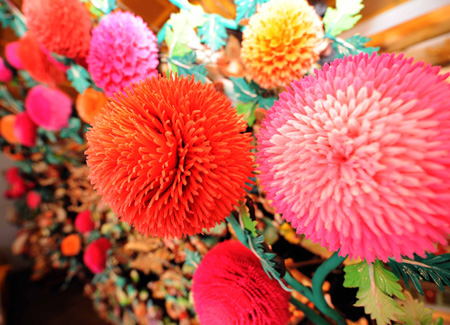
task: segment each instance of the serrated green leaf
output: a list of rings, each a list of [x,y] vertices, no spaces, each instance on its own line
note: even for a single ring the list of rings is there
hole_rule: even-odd
[[[378,324],[391,324],[391,321],[396,319],[394,315],[401,315],[402,311],[395,300],[392,296],[396,296],[404,300],[404,296],[398,283],[398,278],[391,272],[384,268],[382,263],[376,259],[375,263],[369,265],[365,262],[361,262],[357,264],[349,265],[344,268],[345,274],[344,287],[352,287],[359,288],[357,295],[358,300],[354,306],[364,307],[366,313],[370,315],[372,319],[376,320]]]
[[[193,75],[198,80],[205,84],[207,76],[207,71],[204,64],[200,64],[200,65],[196,63],[196,55],[194,51],[192,51],[182,57],[174,57],[168,60],[177,69],[173,69],[173,72],[178,72],[178,75]]]
[[[244,226],[244,228],[251,232],[254,237],[257,237],[256,227],[258,223],[257,221],[253,221],[248,215],[243,215],[242,218]]]
[[[236,18],[235,20],[238,25],[243,18],[249,18],[254,15],[256,11],[256,7],[261,5],[269,1],[270,0],[235,0],[235,3],[237,7],[236,10]]]
[[[379,47],[365,47],[365,44],[371,40],[363,36],[357,34],[345,40],[335,39],[332,45],[336,52],[336,58],[342,58],[349,55],[355,55],[361,53],[361,52],[370,54],[379,50]]]
[[[250,102],[254,100],[258,97],[256,93],[254,88],[243,78],[238,78],[232,77],[229,79],[233,82],[234,86],[234,90],[236,93],[239,101],[246,103]]]
[[[336,0],[336,9],[329,7],[327,10],[323,19],[324,24],[326,33],[331,35],[336,36],[347,30],[351,29],[359,20],[362,16],[358,14],[364,6],[362,3],[362,0]]]
[[[442,292],[444,290],[444,286],[450,286],[450,254],[435,255],[431,254],[427,254],[425,258],[415,255],[414,260],[408,259],[404,259],[401,263],[391,259],[387,262],[393,272],[397,277],[401,277],[404,281],[408,289],[409,287],[409,278],[413,283],[413,284],[422,296],[424,294],[420,281],[430,281],[435,283]]]
[[[402,314],[397,317],[397,321],[403,324],[414,324],[427,325],[433,323],[433,310],[425,307],[424,303],[417,300],[413,298],[411,294],[407,291],[405,291],[405,301],[400,301],[399,304]]]
[[[219,15],[208,15],[208,20],[198,29],[198,33],[200,37],[202,43],[208,45],[212,52],[218,51],[222,46],[226,45],[226,40],[228,36],[226,29],[222,22]]]
[[[275,97],[269,97],[265,98],[263,97],[259,97],[258,100],[258,102],[261,108],[268,109],[269,109],[273,106],[276,99]]]

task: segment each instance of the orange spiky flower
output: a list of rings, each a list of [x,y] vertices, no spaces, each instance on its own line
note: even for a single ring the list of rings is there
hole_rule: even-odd
[[[253,157],[250,133],[242,133],[246,128],[245,123],[238,117],[229,100],[222,94],[217,92],[211,84],[205,85],[187,78],[157,76],[132,85],[109,102],[95,120],[93,127],[87,134],[88,144],[87,163],[90,168],[90,179],[95,188],[103,198],[123,220],[133,225],[140,233],[164,237],[177,237],[199,233],[214,226],[225,219],[239,199],[244,196],[245,183],[252,174]]]

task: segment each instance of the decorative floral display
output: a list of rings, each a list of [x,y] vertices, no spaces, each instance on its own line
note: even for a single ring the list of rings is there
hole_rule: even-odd
[[[134,82],[140,81],[152,75],[157,75],[158,57],[158,49],[156,43],[156,37],[143,20],[129,12],[121,12],[120,11],[108,15],[100,21],[99,25],[93,30],[89,53],[87,60],[89,70],[96,85],[102,88],[108,96],[122,89]]]
[[[12,80],[13,78],[13,72],[7,66],[5,62],[1,57],[0,59],[0,81],[3,82],[8,82]]]
[[[228,216],[233,206],[244,194],[244,184],[251,175],[253,161],[249,134],[241,133],[246,128],[225,96],[215,91],[212,85],[204,85],[191,79],[174,77],[170,79],[161,76],[151,78],[132,86],[105,107],[88,133],[87,163],[91,170],[90,179],[97,191],[119,216],[144,234],[166,237],[180,237],[184,235],[199,233],[214,226]]]
[[[53,131],[57,131],[68,126],[68,122],[72,111],[72,100],[64,93],[55,88],[50,88],[39,85],[31,89],[26,99],[25,104],[26,110],[31,119],[39,126],[47,130]]]
[[[94,229],[95,229],[95,224],[93,220],[92,219],[92,215],[91,211],[87,210],[86,211],[80,212],[77,216],[74,224],[76,229],[82,234],[88,233]]]
[[[91,25],[89,13],[80,0],[24,0],[22,7],[23,12],[27,20],[27,26],[41,44],[48,50],[57,54],[66,56],[70,58],[84,58],[87,54],[91,37],[90,33]]]
[[[5,197],[10,198],[19,198],[23,196],[26,192],[28,188],[27,184],[25,182],[22,177],[21,177],[19,168],[16,167],[12,167],[8,169],[8,170],[5,174],[6,181],[7,181],[10,186],[9,187],[5,193]]]
[[[61,244],[61,251],[64,256],[74,256],[78,255],[81,250],[81,238],[76,234],[72,234],[64,238]]]
[[[242,47],[242,59],[251,78],[262,87],[266,88],[287,87],[289,83],[302,77],[318,59],[323,43],[323,25],[320,18],[306,0],[272,0],[262,5],[259,11],[250,19],[248,28],[244,29]]]
[[[38,208],[40,205],[42,201],[42,199],[41,195],[37,192],[33,191],[29,191],[27,194],[26,198],[26,202],[29,208],[34,209]]]
[[[283,289],[278,282],[269,278],[263,269],[259,260],[251,251],[238,241],[226,241],[218,245],[206,254],[194,274],[192,291],[194,299],[195,309],[202,324],[287,324],[290,317],[289,306],[290,294]]]
[[[46,52],[44,51],[39,43],[31,32],[27,32],[20,40],[17,52],[24,69],[37,81],[50,85],[55,85],[65,80],[64,72],[58,66],[54,64],[54,60],[51,60]]]
[[[446,76],[438,75],[439,70],[400,56],[384,54],[380,56],[361,54],[335,61],[316,73],[292,84],[292,88],[281,94],[280,99],[268,113],[259,136],[259,160],[262,183],[277,210],[302,234],[334,251],[340,249],[340,254],[372,261],[376,258],[384,260],[392,256],[399,258],[434,250],[434,242],[445,242],[445,236],[450,230],[450,219],[446,210],[447,198],[450,194],[450,162],[444,159],[450,149],[450,109],[447,98],[450,94],[450,85],[445,82]]]
[[[107,102],[107,98],[102,92],[95,90],[91,88],[87,88],[83,93],[78,95],[76,101],[76,107],[78,114],[83,121],[87,123],[92,125],[96,116],[100,113],[101,109],[105,106]]]
[[[83,260],[86,266],[90,269],[92,273],[96,274],[102,272],[106,266],[107,255],[107,251],[111,248],[111,242],[106,238],[99,238],[90,244],[86,249],[84,255]]]
[[[14,41],[16,42],[11,42],[6,45],[5,48],[5,55],[8,62],[11,66],[17,69],[24,69],[24,67],[21,60],[18,55],[19,41]]]
[[[16,118],[14,126],[14,132],[15,136],[19,143],[25,146],[30,147],[35,146],[37,137],[37,126],[26,112],[16,114]]]

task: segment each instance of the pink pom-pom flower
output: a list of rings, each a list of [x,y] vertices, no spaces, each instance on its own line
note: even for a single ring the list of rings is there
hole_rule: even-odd
[[[80,212],[77,216],[74,223],[75,227],[80,233],[84,234],[91,231],[95,228],[95,224],[93,220],[92,221],[92,216],[91,211],[87,210],[86,211]]]
[[[101,20],[97,27],[93,30],[89,53],[87,59],[88,69],[96,85],[102,88],[108,96],[124,88],[132,83],[142,80],[149,76],[157,74],[158,58],[157,54],[158,50],[156,42],[156,37],[141,17],[136,16],[129,12],[115,12],[108,15]]]
[[[445,82],[447,75],[439,75],[439,68],[419,63],[413,64],[413,60],[391,54],[375,55],[359,55],[337,60],[299,81],[292,83],[268,113],[262,124],[263,128],[258,138],[259,146],[258,162],[261,170],[261,183],[278,211],[296,228],[298,233],[334,251],[340,249],[340,254],[372,261],[376,258],[386,261],[390,257],[411,256],[415,253],[423,255],[427,251],[435,251],[434,242],[444,242],[450,230],[450,216],[448,206],[450,194],[450,85]]]
[[[194,299],[195,310],[198,315],[201,324],[217,325],[224,324],[240,324],[244,325],[257,324],[276,324],[283,325],[288,323],[290,317],[289,306],[290,293],[284,290],[275,279],[270,279],[263,269],[260,261],[251,251],[238,241],[227,241],[219,244],[206,254],[194,274],[192,290]]]
[[[26,198],[26,202],[29,208],[34,209],[35,209],[39,206],[42,201],[42,197],[41,196],[38,192],[34,191],[29,191],[27,194]]]
[[[7,66],[3,58],[0,58],[0,81],[5,83],[11,81],[13,78],[13,72]]]
[[[37,126],[30,118],[26,112],[23,112],[16,115],[16,118],[14,126],[14,132],[15,136],[19,142],[21,144],[28,147],[32,147],[36,145],[37,133]]]
[[[107,256],[107,252],[111,247],[110,241],[106,238],[103,237],[96,240],[89,244],[83,256],[83,260],[86,266],[95,274],[102,272],[106,266]]]
[[[28,186],[24,179],[21,177],[19,168],[15,167],[10,167],[5,174],[5,176],[6,180],[9,185],[9,187],[5,192],[4,194],[6,198],[8,198],[13,199],[22,197],[24,195],[28,188]]]
[[[39,126],[50,131],[58,131],[68,126],[69,119],[72,111],[72,102],[69,96],[57,89],[49,88],[39,85],[31,89],[27,96],[25,103],[26,111],[32,120]]]
[[[19,70],[24,68],[23,64],[18,54],[19,42],[20,41],[14,41],[16,42],[11,42],[6,45],[5,48],[5,55],[7,60],[10,65]]]

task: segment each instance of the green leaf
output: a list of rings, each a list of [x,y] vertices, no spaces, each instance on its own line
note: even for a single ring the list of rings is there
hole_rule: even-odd
[[[228,37],[226,29],[222,22],[219,15],[208,15],[208,20],[198,29],[198,33],[200,37],[202,43],[208,45],[212,52],[218,51],[222,46],[226,45],[226,40]]]
[[[391,324],[391,321],[396,319],[394,315],[401,315],[402,311],[399,307],[397,301],[391,296],[396,296],[401,299],[405,298],[401,290],[401,286],[398,282],[398,278],[391,272],[383,267],[383,265],[380,261],[376,260],[374,264],[369,265],[365,262],[361,262],[357,264],[349,265],[344,268],[345,274],[344,287],[354,287],[359,288],[357,295],[358,300],[354,305],[364,307],[366,313],[370,315],[372,319],[376,320],[378,324]]]
[[[201,262],[201,258],[200,254],[196,251],[194,252],[188,249],[185,249],[186,256],[185,261],[186,264],[192,266],[196,268],[199,264]]]
[[[265,109],[270,109],[274,104],[275,100],[278,100],[274,97],[269,97],[265,98],[263,97],[259,97],[258,100],[259,106]]]
[[[174,65],[175,65],[178,75],[191,75],[195,76],[198,81],[199,79],[202,83],[206,83],[207,71],[204,64],[200,64],[200,65],[196,63],[196,55],[194,51],[192,51],[182,57],[174,57],[168,61]]]
[[[69,123],[68,127],[61,130],[60,135],[63,138],[70,138],[77,142],[78,143],[83,144],[84,142],[82,138],[80,137],[78,133],[80,129],[81,125],[81,121],[79,118],[75,117],[71,117],[69,121]]]
[[[89,73],[86,69],[81,66],[74,64],[68,69],[67,74],[67,76],[72,85],[79,93],[83,93],[84,91],[85,90],[91,86],[91,78]]]
[[[255,102],[252,103],[238,103],[236,107],[238,116],[239,115],[244,114],[244,117],[247,122],[248,126],[252,126],[255,120],[254,110],[255,106]]]
[[[329,7],[327,10],[323,19],[324,24],[326,33],[331,35],[336,36],[347,30],[351,29],[359,20],[362,16],[358,14],[364,6],[362,3],[362,0],[336,0],[336,9]]]
[[[269,1],[270,0],[235,0],[235,3],[237,7],[236,10],[236,18],[235,20],[238,25],[243,18],[249,18],[253,15],[255,14],[257,5],[259,6]]]
[[[253,86],[253,82],[249,84],[245,79],[246,78],[239,78],[231,77],[230,79],[233,83],[234,87],[234,91],[236,92],[239,101],[246,103],[254,101],[258,97],[257,93],[258,89],[256,84],[254,85]]]
[[[242,218],[245,229],[246,229],[251,232],[254,237],[255,237],[258,235],[256,231],[256,227],[258,223],[257,221],[252,221],[252,219],[247,215],[243,215]]]
[[[405,291],[406,301],[400,301],[399,304],[402,311],[402,314],[397,317],[397,321],[403,324],[414,324],[427,325],[433,323],[433,310],[425,307],[424,303],[417,300],[413,298],[411,294],[407,291]]]
[[[450,286],[450,254],[435,255],[433,254],[428,254],[425,258],[415,255],[414,260],[404,258],[402,262],[398,262],[393,259],[388,260],[388,264],[396,276],[403,278],[403,279],[408,289],[409,287],[409,280],[410,278],[416,288],[422,296],[424,294],[420,281],[427,281],[434,282],[442,292],[444,290],[444,286]]]
[[[346,41],[339,39],[333,38],[334,42],[332,44],[337,53],[336,58],[342,58],[349,55],[355,55],[361,53],[361,52],[370,54],[379,50],[379,47],[365,47],[365,44],[371,40],[363,36],[357,34],[345,40]]]

